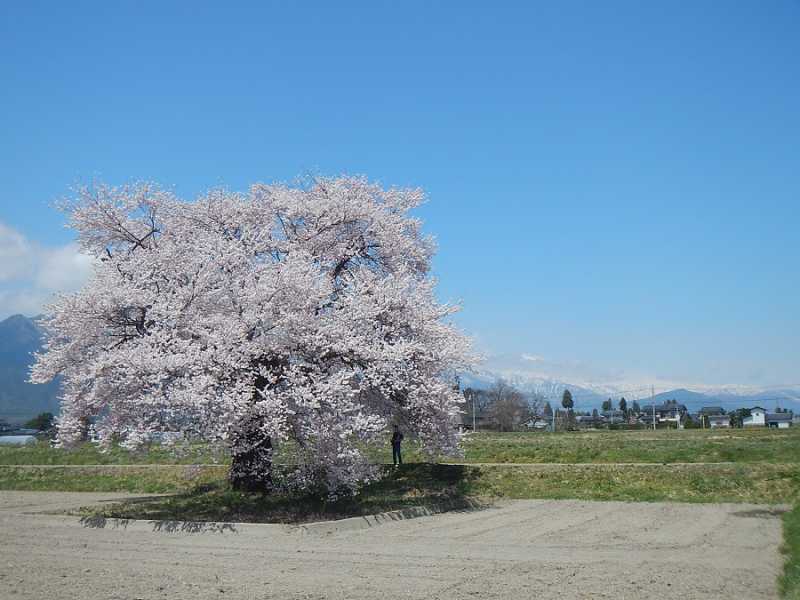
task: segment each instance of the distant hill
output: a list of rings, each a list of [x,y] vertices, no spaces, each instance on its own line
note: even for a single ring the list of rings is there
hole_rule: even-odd
[[[675,400],[680,403],[686,405],[689,410],[693,412],[705,406],[721,406],[720,401],[716,398],[700,392],[696,392],[681,388],[657,394],[653,398],[656,404],[662,404],[669,400]],[[650,398],[645,398],[643,402],[650,404]]]
[[[686,389],[681,388],[657,394],[653,397],[656,403],[661,403],[673,399],[685,404],[695,402],[708,402],[710,397],[703,393],[691,391]]]
[[[0,322],[0,419],[15,423],[25,421],[42,412],[50,412],[57,414],[59,410],[57,381],[42,385],[27,384],[29,369],[33,362],[32,352],[41,349],[43,337],[42,332],[33,319],[20,315],[14,315]]]
[[[673,399],[687,406],[688,411],[695,412],[705,406],[718,406],[728,411],[738,408],[751,408],[755,406],[760,406],[768,410],[772,410],[778,407],[789,409],[800,413],[800,391],[789,388],[787,389],[770,389],[759,391],[743,393],[709,392],[701,393],[683,389],[677,389],[655,395],[655,403],[662,403]],[[644,400],[649,404],[649,399]]]

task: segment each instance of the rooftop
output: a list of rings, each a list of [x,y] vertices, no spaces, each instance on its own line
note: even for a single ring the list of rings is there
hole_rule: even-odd
[[[787,413],[768,413],[766,416],[766,421],[775,421],[773,422],[785,421],[787,422],[792,421],[793,417],[792,413],[785,412]]]

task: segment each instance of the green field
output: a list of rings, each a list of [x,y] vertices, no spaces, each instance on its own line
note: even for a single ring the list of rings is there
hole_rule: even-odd
[[[462,457],[437,457],[439,462],[488,463],[667,463],[800,463],[800,427],[786,430],[744,429],[718,430],[597,431],[558,434],[538,433],[503,433],[481,432],[464,436]],[[0,465],[59,465],[170,464],[229,464],[225,452],[212,452],[206,446],[196,445],[177,453],[157,447],[138,452],[129,452],[117,447],[105,453],[89,443],[72,450],[53,449],[42,443],[24,447],[0,446]],[[387,446],[367,449],[375,462],[391,463],[391,451]],[[427,462],[412,443],[408,443],[404,452],[407,462]],[[275,462],[290,462],[290,449],[280,448]]]
[[[141,450],[132,452],[117,446],[105,451],[93,444],[85,443],[69,450],[53,448],[46,441],[24,446],[0,445],[0,465],[120,465],[143,464],[228,464],[228,459],[223,451],[216,452],[204,445],[194,445],[187,448],[171,449],[159,446],[146,447]]]
[[[222,466],[164,465],[155,464],[139,466],[113,465],[93,466],[0,466],[0,490],[62,491],[85,492],[93,491],[110,492],[158,493],[172,493],[183,492],[208,484],[216,484],[225,480],[228,468]]]
[[[793,600],[800,600],[800,504],[796,504],[795,508],[784,516],[784,545],[782,549],[786,558],[783,575],[780,580],[781,590],[785,598]]]
[[[547,463],[695,463],[699,462],[772,463],[800,463],[800,427],[786,430],[750,429],[706,430],[613,431],[581,432],[562,434],[534,433],[481,433],[467,436],[464,444],[465,462]]]
[[[414,463],[397,472],[387,467],[386,476],[381,482],[365,487],[357,500],[384,491],[395,482],[401,481],[403,505],[408,501],[417,504],[439,499],[448,493],[465,497],[581,499],[591,500],[782,503],[794,500],[800,489],[800,464],[676,465],[533,465],[523,466],[509,465],[485,466]],[[190,492],[196,488],[211,485],[218,490],[225,488],[226,466],[159,465],[126,467],[113,465],[98,467],[30,467],[8,466],[0,467],[0,490],[81,491],[176,493]],[[435,478],[430,470],[435,468],[437,474],[459,473],[457,488],[434,488],[431,482]],[[419,486],[414,487],[415,476],[420,476]],[[288,503],[297,499],[285,498]]]
[[[482,432],[465,436],[462,443],[463,457],[437,457],[442,461],[456,461],[470,464],[481,463],[559,463],[563,464],[606,463],[657,463],[661,464],[684,463],[800,463],[800,427],[786,430],[752,429],[708,430],[583,431],[556,434],[519,432],[508,433]],[[376,461],[391,462],[391,454],[388,448],[373,449]],[[412,445],[408,450],[412,460],[426,460],[417,453]]]
[[[564,498],[647,501],[666,500],[693,502],[793,502],[800,488],[800,428],[781,431],[775,430],[588,432],[558,434],[536,433],[478,433],[464,437],[464,457],[440,457],[439,463],[465,464],[458,494],[472,497],[485,496],[519,498]],[[0,489],[70,490],[75,491],[185,492],[213,483],[217,490],[224,488],[228,457],[200,445],[176,454],[159,447],[134,453],[118,448],[104,453],[88,443],[74,450],[54,449],[43,443],[26,447],[0,447]],[[423,503],[431,496],[430,472],[425,472],[425,485],[402,493]],[[425,461],[410,444],[406,451],[407,462],[418,465],[404,470],[405,478],[417,473]],[[362,490],[363,499],[394,479],[394,471],[389,470],[385,481]],[[374,448],[369,451],[377,462],[387,462],[387,448]],[[286,449],[276,457],[279,464],[287,462]]]

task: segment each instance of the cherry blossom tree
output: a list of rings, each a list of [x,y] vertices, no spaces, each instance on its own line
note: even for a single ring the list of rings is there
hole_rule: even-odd
[[[470,342],[448,320],[458,306],[436,302],[430,268],[434,244],[408,212],[424,200],[421,190],[385,189],[362,178],[316,179],[300,186],[255,184],[246,194],[214,190],[190,203],[150,184],[83,188],[63,207],[84,251],[95,258],[94,275],[81,291],[59,297],[46,313],[47,344],[32,369],[32,381],[45,383],[59,374],[63,381],[58,439],[65,446],[80,440],[90,418],[102,443],[117,441],[134,448],[159,431],[182,431],[187,438],[226,443],[232,455],[231,480],[239,488],[264,489],[276,484],[271,456],[279,443],[292,448],[295,467],[281,483],[332,494],[349,493],[379,474],[360,451],[364,444],[381,440],[389,423],[399,423],[431,453],[458,451],[454,422],[461,394],[452,387],[455,374],[475,364]]]

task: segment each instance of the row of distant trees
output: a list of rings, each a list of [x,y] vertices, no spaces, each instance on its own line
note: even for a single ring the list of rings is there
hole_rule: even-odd
[[[532,420],[543,418],[549,422],[554,419],[553,408],[543,395],[537,393],[525,394],[506,382],[500,380],[487,389],[465,388],[464,393],[466,404],[465,422],[472,425],[474,409],[480,427],[501,431],[511,431],[519,429]],[[561,410],[556,411],[555,420],[557,429],[573,429],[576,425],[576,415],[590,413],[576,413],[574,409],[574,400],[571,392],[566,388],[561,397]],[[630,404],[623,396],[616,404],[610,397],[602,403],[602,412],[610,411],[617,407],[627,419],[631,414],[641,414],[641,407],[636,399]],[[597,418],[600,412],[595,408],[591,414]]]
[[[626,416],[631,413],[635,414],[639,414],[641,410],[640,406],[635,399],[630,406],[625,398],[622,396],[618,402],[618,409],[623,412]],[[609,398],[602,403],[602,411],[611,411],[614,407],[613,399]]]
[[[518,429],[530,420],[544,413],[548,408],[552,411],[549,404],[544,402],[544,398],[538,394],[525,395],[514,387],[502,381],[498,381],[487,389],[465,388],[464,393],[466,404],[465,422],[472,423],[474,417],[479,420],[481,426],[501,431],[512,431]]]
[[[24,427],[28,429],[35,429],[42,432],[49,432],[54,429],[55,423],[55,418],[53,414],[49,412],[44,412],[39,414],[25,423]]]
[[[26,430],[35,430],[43,434],[54,435],[55,431],[55,416],[49,412],[44,412],[39,414],[35,417],[23,423],[21,427]],[[4,420],[0,419],[0,432],[12,432],[17,431],[20,427],[19,425],[12,425]]]
[[[487,389],[466,388],[464,392],[466,413],[464,419],[470,425],[473,420],[473,410],[479,426],[500,431],[513,431],[519,429],[532,420],[543,418],[549,422],[553,417],[553,406],[539,393],[525,394],[511,385],[503,381],[498,381]],[[561,401],[562,410],[556,413],[556,426],[560,428],[574,426],[575,419],[573,398],[570,391],[565,389]]]
[[[557,430],[572,429],[576,428],[576,416],[590,413],[574,411],[574,400],[569,390],[564,390],[561,399],[561,410],[556,411],[555,418],[553,407],[542,394],[525,394],[506,382],[499,381],[487,389],[468,388],[463,391],[466,402],[465,423],[472,425],[474,409],[479,428],[501,431],[512,431],[525,428],[527,423],[541,418],[549,423],[554,420]],[[633,415],[639,415],[643,412],[637,400],[630,403],[622,396],[616,403],[610,397],[602,403],[601,410],[606,412],[618,409],[626,420]],[[742,427],[744,419],[750,415],[750,409],[742,408],[728,412],[731,427]],[[699,428],[704,426],[700,420],[694,421],[690,415],[686,413],[682,425],[687,428]],[[591,413],[595,417],[600,417],[600,412],[595,408]],[[666,403],[678,404],[674,399]],[[786,409],[776,409],[780,412]]]

